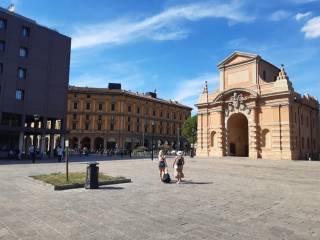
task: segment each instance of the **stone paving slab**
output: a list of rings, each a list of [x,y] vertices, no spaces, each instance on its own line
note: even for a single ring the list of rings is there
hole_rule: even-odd
[[[40,183],[28,177],[32,175],[56,172],[65,170],[65,163],[19,164],[0,164],[0,239],[131,239],[245,239],[320,239],[320,162],[251,160],[243,158],[208,159],[204,158],[186,158],[185,182],[181,184],[164,184],[159,181],[157,163],[147,159],[135,160],[100,161],[100,171],[115,176],[121,175],[132,179],[132,183],[113,186],[105,186],[98,190],[76,189],[58,192],[48,185]],[[84,171],[86,166],[77,160],[70,164],[70,171]],[[172,159],[168,159],[169,169],[172,177]],[[94,156],[86,160],[95,160]],[[103,160],[102,156],[97,160]]]

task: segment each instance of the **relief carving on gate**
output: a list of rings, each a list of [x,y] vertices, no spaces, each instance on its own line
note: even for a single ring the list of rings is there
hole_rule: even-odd
[[[251,109],[247,106],[245,102],[248,99],[242,95],[244,94],[239,94],[236,92],[234,92],[229,101],[225,101],[227,102],[227,107],[225,110],[225,116],[227,117],[233,112],[242,112],[246,114],[246,115],[250,115],[251,111]]]

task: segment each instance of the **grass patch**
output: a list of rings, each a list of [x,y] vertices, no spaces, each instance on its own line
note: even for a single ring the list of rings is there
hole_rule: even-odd
[[[42,174],[44,175],[29,176],[34,179],[39,180],[52,185],[57,186],[62,186],[68,184],[84,184],[85,182],[86,177],[86,173],[80,172],[73,172],[69,173],[69,180],[67,183],[66,178],[66,173],[62,173],[58,172],[60,173]],[[118,177],[113,177],[105,174],[99,173],[99,182],[106,181],[117,180],[121,180],[126,178],[120,176]]]

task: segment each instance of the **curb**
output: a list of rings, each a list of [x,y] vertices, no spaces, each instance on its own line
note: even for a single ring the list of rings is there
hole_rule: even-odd
[[[84,186],[85,184],[74,183],[76,184],[69,184],[57,186],[54,186],[54,189],[55,191],[66,190],[80,188],[84,188]],[[103,181],[99,182],[99,186],[106,185],[120,184],[125,183],[130,183],[131,181],[131,179],[121,179],[117,180]]]

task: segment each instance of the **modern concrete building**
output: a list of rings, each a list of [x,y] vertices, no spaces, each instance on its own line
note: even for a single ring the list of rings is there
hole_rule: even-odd
[[[179,142],[181,147],[185,146],[186,140],[181,135],[181,128],[183,123],[191,114],[192,108],[183,105],[175,101],[159,99],[156,94],[151,92],[143,94],[122,90],[120,84],[109,84],[109,88],[104,88],[70,87],[68,97],[68,107],[67,128],[69,133],[70,147],[76,149],[85,147],[93,151],[104,149],[132,149],[138,146],[145,146],[151,148],[152,138],[152,134],[154,137],[154,144],[156,148],[160,145],[165,144],[174,148],[178,148]]]
[[[283,67],[279,68],[261,58],[259,55],[247,53],[235,52],[229,56],[218,65],[220,72],[220,88],[210,94],[206,85],[197,105],[198,111],[198,129],[197,156],[248,156],[253,159],[259,158],[274,159],[295,159],[318,158],[320,149],[319,120],[319,103],[317,99],[307,94],[302,96],[295,91]]]
[[[71,39],[68,37],[46,27],[39,25],[35,21],[8,10],[0,8],[0,151],[2,155],[6,155],[9,149],[25,151],[32,143],[43,152],[51,150],[55,147],[55,140],[62,140],[65,133],[65,124],[67,104],[67,100]]]

